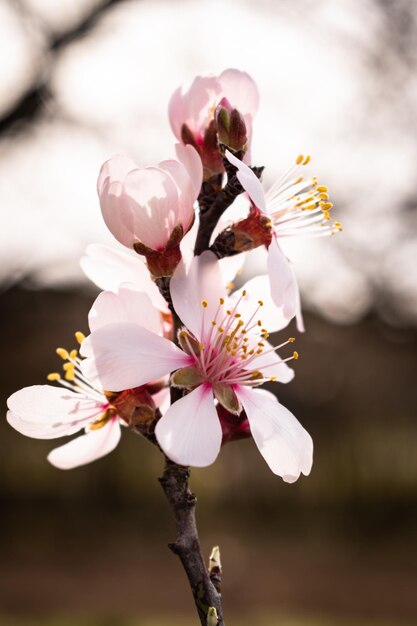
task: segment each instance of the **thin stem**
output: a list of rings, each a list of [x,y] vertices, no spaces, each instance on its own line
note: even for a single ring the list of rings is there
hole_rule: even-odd
[[[187,576],[200,620],[202,626],[207,626],[207,616],[210,606],[217,610],[218,626],[224,626],[221,602],[221,595],[214,585],[202,555],[200,545],[195,516],[196,497],[189,488],[189,480],[190,472],[189,468],[178,465],[166,459],[163,475],[159,480],[175,517],[177,533],[175,542],[169,544],[170,549],[179,557]]]

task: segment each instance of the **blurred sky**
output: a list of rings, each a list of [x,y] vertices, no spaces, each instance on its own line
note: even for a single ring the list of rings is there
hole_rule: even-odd
[[[417,7],[412,0],[257,0],[189,1],[136,0],[117,2],[94,0],[0,0],[0,207],[1,213],[0,278],[6,286],[24,277],[41,286],[83,281],[77,260],[88,242],[112,241],[101,220],[95,186],[100,163],[116,152],[128,153],[142,166],[157,162],[172,153],[173,139],[166,116],[168,99],[177,85],[191,80],[197,73],[218,73],[231,65],[250,72],[260,87],[261,105],[255,126],[254,163],[266,166],[264,182],[271,182],[300,152],[313,154],[313,173],[329,187],[345,232],[329,239],[292,241],[287,253],[296,261],[306,306],[342,324],[354,322],[374,308],[390,323],[413,324],[417,318],[417,258],[415,172],[417,159],[416,128],[417,81],[416,64]],[[27,94],[30,102],[42,102],[25,121],[13,124],[28,105]]]

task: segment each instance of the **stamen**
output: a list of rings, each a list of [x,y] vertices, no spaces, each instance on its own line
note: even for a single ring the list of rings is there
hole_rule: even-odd
[[[75,337],[78,343],[81,345],[85,338],[85,336],[81,331],[77,331],[76,333],[75,331]]]
[[[50,381],[59,381],[61,378],[60,374],[55,372],[47,375],[47,380]]]
[[[56,349],[56,353],[64,360],[66,360],[69,358],[69,354],[67,350],[63,348],[59,347]]]

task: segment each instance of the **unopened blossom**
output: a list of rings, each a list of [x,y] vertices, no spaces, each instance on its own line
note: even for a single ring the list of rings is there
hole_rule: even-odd
[[[202,164],[197,152],[190,146],[176,146],[178,160],[173,159],[160,162],[156,167],[139,168],[131,159],[120,155],[114,157],[105,162],[100,171],[97,186],[101,209],[105,223],[116,239],[125,246],[145,255],[149,264],[149,257],[153,252],[160,253],[172,250],[177,254],[179,244],[183,236],[192,226],[195,214],[194,205],[200,190],[202,179]]]
[[[81,360],[76,349],[69,351],[59,347],[56,352],[64,360],[62,373],[55,372],[48,375],[48,381],[58,383],[58,386],[48,385],[35,385],[24,388],[14,393],[7,401],[8,408],[7,419],[10,425],[24,435],[39,439],[53,439],[72,435],[82,429],[86,433],[51,451],[48,456],[50,463],[60,469],[71,469],[94,461],[110,453],[118,444],[121,434],[120,425],[137,423],[153,417],[156,405],[166,402],[166,391],[159,386],[131,389],[118,393],[104,391],[96,379],[88,379],[82,373],[80,368]],[[81,333],[75,333],[80,342],[85,338]]]
[[[259,105],[259,96],[257,86],[253,80],[247,73],[234,69],[227,69],[218,76],[197,76],[188,88],[179,87],[172,96],[169,105],[169,118],[172,130],[178,140],[184,143],[193,145],[199,152],[205,167],[205,179],[215,173],[223,171],[223,166],[221,156],[218,150],[217,135],[217,126],[215,118],[220,106],[226,114],[234,110],[241,116],[247,140],[245,160],[250,160],[250,149],[253,120]]]
[[[188,269],[183,263],[179,265],[171,281],[171,294],[174,307],[184,326],[179,332],[180,348],[171,341],[133,323],[125,322],[106,326],[95,331],[83,342],[82,353],[86,358],[82,366],[86,376],[99,376],[105,386],[117,390],[143,385],[156,378],[172,372],[171,383],[189,393],[173,403],[158,422],[155,431],[159,444],[169,458],[182,465],[207,466],[216,460],[222,441],[222,428],[215,406],[218,402],[231,413],[239,416],[245,411],[256,444],[272,470],[288,482],[296,480],[301,473],[308,474],[312,463],[312,442],[310,437],[291,413],[280,404],[273,394],[256,388],[268,381],[289,382],[294,374],[285,361],[298,357],[297,352],[282,361],[268,341],[269,333],[262,320],[262,301],[257,302],[249,312],[245,300],[249,297],[245,289],[234,299],[230,300],[222,283],[217,261],[212,253],[206,252],[191,261]],[[279,348],[292,343],[292,337]]]
[[[327,186],[320,185],[316,177],[303,176],[300,171],[310,162],[310,157],[300,155],[286,173],[280,178],[265,193],[258,178],[246,164],[227,151],[226,155],[231,164],[237,168],[237,177],[250,198],[253,210],[268,218],[268,226],[271,235],[268,244],[268,271],[272,298],[277,306],[281,308],[285,317],[289,320],[296,316],[299,330],[303,330],[299,290],[293,268],[281,248],[279,240],[290,237],[318,237],[332,235],[343,229],[340,222],[331,220],[331,210],[333,206],[329,199]],[[239,223],[234,227],[239,230]]]

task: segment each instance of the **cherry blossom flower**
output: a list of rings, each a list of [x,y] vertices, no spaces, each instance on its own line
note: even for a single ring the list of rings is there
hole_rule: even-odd
[[[281,308],[285,317],[289,320],[296,316],[299,330],[304,330],[301,312],[299,290],[293,268],[279,245],[279,238],[309,236],[317,237],[331,235],[342,229],[340,222],[332,222],[330,214],[333,205],[329,200],[327,187],[320,185],[315,177],[299,176],[299,170],[310,162],[310,157],[301,155],[296,160],[293,166],[265,192],[258,178],[246,164],[227,151],[225,156],[237,169],[237,177],[250,198],[254,207],[269,218],[272,231],[272,240],[268,247],[268,271],[272,298],[277,306]]]
[[[83,429],[86,433],[51,451],[48,456],[49,463],[60,469],[71,469],[91,462],[109,454],[117,445],[121,437],[120,423],[130,424],[134,414],[136,420],[153,418],[155,406],[165,404],[167,399],[167,391],[156,385],[154,387],[131,389],[118,393],[104,391],[96,379],[92,381],[83,376],[80,367],[81,361],[76,349],[69,352],[63,348],[58,348],[57,353],[64,360],[63,375],[56,372],[48,375],[48,381],[58,382],[60,386],[44,385],[35,385],[21,389],[10,396],[7,402],[8,408],[7,419],[10,425],[23,435],[39,439],[53,439],[71,435]],[[80,342],[85,338],[81,333],[75,333]]]
[[[257,302],[254,308],[246,289],[230,300],[223,286],[218,262],[212,253],[206,251],[187,266],[181,262],[171,280],[171,294],[174,307],[184,326],[179,332],[180,348],[171,341],[131,322],[109,324],[94,331],[82,344],[82,354],[86,357],[82,365],[85,376],[99,377],[105,386],[116,391],[143,385],[173,371],[171,381],[173,385],[189,392],[171,405],[157,424],[155,432],[160,445],[169,458],[182,465],[206,466],[214,462],[219,452],[222,441],[222,429],[216,409],[216,402],[237,416],[245,411],[256,444],[273,472],[283,477],[286,482],[295,482],[301,473],[308,475],[312,462],[312,442],[310,437],[291,413],[277,401],[274,395],[257,387],[267,381],[289,382],[293,377],[293,372],[284,361],[299,357],[295,351],[288,359],[281,360],[276,351],[267,341],[269,334],[261,318],[262,301]],[[293,342],[292,337],[278,348]]]
[[[218,76],[197,76],[188,89],[178,88],[173,94],[170,101],[168,110],[171,127],[177,139],[187,144],[192,144],[199,152],[206,167],[210,170],[209,174],[213,174],[220,167],[223,172],[222,162],[216,145],[211,136],[211,126],[214,122],[215,113],[218,106],[223,104],[227,109],[236,108],[242,116],[246,127],[247,142],[246,161],[250,163],[250,149],[253,119],[259,106],[259,96],[257,86],[253,80],[247,73],[234,69],[227,69]]]
[[[161,252],[170,245],[178,245],[182,237],[192,226],[194,219],[194,205],[201,187],[202,177],[202,164],[197,152],[190,146],[176,145],[177,159],[163,161],[156,167],[139,168],[131,159],[120,155],[114,157],[105,162],[100,171],[97,186],[101,209],[105,223],[114,236],[120,243],[129,248],[136,248],[141,245],[150,250]]]

